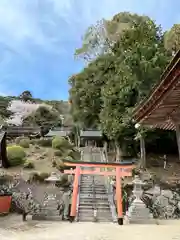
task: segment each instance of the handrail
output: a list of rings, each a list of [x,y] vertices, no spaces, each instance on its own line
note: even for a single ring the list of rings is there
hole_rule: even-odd
[[[111,184],[110,185],[110,181],[109,178],[105,178],[105,185],[108,197],[108,200],[110,208],[113,221],[113,222],[117,222],[117,215],[116,208],[114,202],[114,197],[113,188]],[[101,151],[101,161],[103,162],[107,162],[106,156],[105,155],[103,151]]]
[[[92,185],[93,199],[93,215],[95,223],[97,220],[97,208],[95,199],[96,199],[95,184],[94,176],[93,175]]]

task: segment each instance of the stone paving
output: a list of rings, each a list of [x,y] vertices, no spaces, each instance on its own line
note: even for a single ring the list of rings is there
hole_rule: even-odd
[[[154,237],[155,239],[162,240],[180,239],[180,221],[172,220],[174,221],[165,221],[160,223],[160,225],[126,225],[120,226],[116,224],[110,223],[73,223],[51,222],[38,222],[29,220],[25,223],[22,222],[20,216],[10,216],[6,217],[0,217],[0,240],[38,240],[73,240],[113,240],[119,239],[134,240],[150,240]]]

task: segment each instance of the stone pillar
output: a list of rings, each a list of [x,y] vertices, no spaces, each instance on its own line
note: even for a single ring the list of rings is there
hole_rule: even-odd
[[[149,210],[146,206],[141,199],[142,193],[143,193],[142,186],[143,183],[142,182],[137,175],[136,177],[135,175],[135,180],[133,181],[134,185],[133,193],[135,197],[135,198],[130,207],[129,208],[127,216],[129,221],[129,223],[145,224],[154,223],[152,216],[149,211]]]
[[[176,134],[177,142],[179,157],[179,161],[180,159],[180,125],[178,125],[180,124],[176,125]]]

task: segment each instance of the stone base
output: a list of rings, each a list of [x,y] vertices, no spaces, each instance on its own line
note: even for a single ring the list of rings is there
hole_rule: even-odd
[[[152,224],[156,224],[157,226],[157,221],[156,223],[155,219],[150,219],[146,220],[148,219],[143,220],[135,219],[137,220],[132,220],[128,219],[128,224],[146,224],[144,225],[149,224],[147,225]]]
[[[155,222],[152,216],[149,211],[149,210],[145,205],[139,198],[138,200],[134,200],[127,213],[128,222],[131,224],[155,224]]]
[[[32,218],[32,220],[43,221],[62,221],[62,217],[60,216],[53,216],[39,215],[33,215]]]
[[[156,221],[154,221],[154,219],[150,220],[146,221],[148,220],[140,220],[142,221],[138,220],[133,220],[131,221],[130,219],[129,224],[141,224],[142,226],[142,224],[146,225],[150,225],[153,224],[157,225]]]

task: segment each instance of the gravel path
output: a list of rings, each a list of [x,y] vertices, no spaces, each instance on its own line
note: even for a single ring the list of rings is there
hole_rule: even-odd
[[[114,240],[118,239],[135,240],[152,240],[152,238],[159,240],[163,240],[180,239],[180,221],[167,221],[158,225],[130,225],[118,226],[117,224],[85,223],[75,223],[49,222],[37,222],[29,220],[25,223],[22,222],[19,216],[15,216],[11,217],[0,218],[0,239],[3,240],[40,240],[47,240],[45,239],[54,240],[93,240]]]

